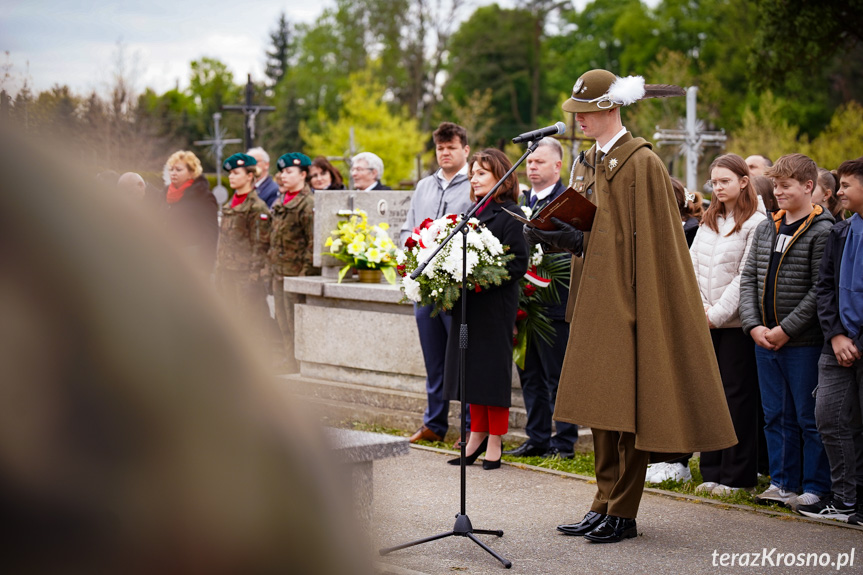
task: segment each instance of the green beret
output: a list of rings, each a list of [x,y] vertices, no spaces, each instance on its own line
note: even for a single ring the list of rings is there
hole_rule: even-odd
[[[242,153],[236,153],[226,159],[223,164],[223,168],[228,171],[232,170],[239,167],[248,167],[257,165],[257,160],[252,156]]]
[[[302,168],[310,166],[312,162],[309,157],[302,153],[288,153],[279,157],[277,164],[278,171],[280,171],[288,167],[294,166]]]

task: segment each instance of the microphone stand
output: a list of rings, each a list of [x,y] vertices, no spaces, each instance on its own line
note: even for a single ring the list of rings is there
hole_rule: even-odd
[[[540,137],[535,140],[531,140],[526,151],[522,156],[478,203],[463,217],[461,221],[442,242],[429,258],[419,264],[411,275],[411,279],[416,279],[424,270],[428,264],[457,233],[462,232],[463,254],[461,300],[462,318],[459,334],[459,376],[461,409],[460,474],[460,512],[455,515],[455,527],[450,531],[392,547],[380,549],[379,554],[383,556],[398,550],[452,536],[467,537],[497,559],[509,570],[513,563],[501,556],[477,538],[475,534],[503,536],[503,530],[494,530],[474,529],[466,512],[466,385],[466,355],[468,342],[466,269],[467,259],[467,223],[493,196],[496,191],[536,148]]]

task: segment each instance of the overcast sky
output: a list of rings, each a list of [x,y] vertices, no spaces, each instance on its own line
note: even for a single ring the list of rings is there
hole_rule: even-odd
[[[9,55],[0,55],[0,63],[9,70],[0,69],[1,87],[14,94],[25,77],[35,93],[57,84],[67,84],[78,94],[106,90],[114,73],[118,42],[123,44],[127,66],[134,68],[135,88],[138,92],[149,86],[161,93],[179,83],[182,88],[188,85],[189,62],[205,56],[213,57],[226,63],[240,84],[249,72],[259,80],[263,75],[270,33],[274,29],[280,13],[284,11],[291,23],[313,22],[325,7],[334,6],[336,0],[180,0],[0,0],[0,51]],[[469,4],[459,15],[466,19],[478,5],[492,4],[495,0],[468,0]],[[496,0],[500,6],[511,7],[517,0]],[[590,0],[574,0],[574,5],[581,10]],[[647,0],[647,5],[654,5],[660,0]],[[4,71],[12,77],[3,79]]]
[[[0,0],[0,51],[9,52],[0,62],[11,67],[2,87],[14,93],[26,77],[35,93],[57,84],[68,84],[76,93],[84,94],[93,90],[104,91],[110,83],[114,71],[118,42],[123,42],[126,64],[135,68],[136,91],[150,86],[160,93],[179,83],[182,88],[188,85],[189,62],[204,56],[214,57],[226,63],[240,84],[249,72],[259,80],[263,75],[266,49],[280,13],[284,11],[292,23],[313,22],[325,7],[335,5],[335,0],[246,0],[242,2],[219,0],[126,0]],[[473,0],[460,16],[465,19],[477,5],[490,4],[494,0]],[[515,0],[498,0],[499,5],[512,6]],[[583,4],[588,0],[576,0],[576,4]]]
[[[263,75],[265,50],[280,13],[284,10],[291,22],[312,22],[333,0],[246,0],[242,2],[218,0],[129,0],[0,0],[0,50],[10,53],[8,58],[3,54],[3,62],[12,64],[11,74],[15,80],[27,76],[35,92],[47,89],[56,83],[69,85],[78,94],[107,87],[115,68],[114,63],[118,40],[124,45],[128,63],[136,63],[139,74],[136,88],[152,87],[160,92],[171,88],[179,81],[182,87],[188,84],[189,62],[203,56],[214,57],[227,63],[238,81],[250,72],[258,79]],[[4,87],[15,89],[11,79]]]

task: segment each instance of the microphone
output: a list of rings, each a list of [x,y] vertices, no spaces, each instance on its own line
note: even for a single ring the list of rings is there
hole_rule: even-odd
[[[557,122],[555,125],[535,130],[530,132],[524,133],[512,139],[512,143],[521,143],[521,142],[538,140],[547,136],[564,134],[566,130],[566,125],[562,122]]]

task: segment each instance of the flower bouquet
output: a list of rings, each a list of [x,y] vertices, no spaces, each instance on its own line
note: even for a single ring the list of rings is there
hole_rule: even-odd
[[[390,284],[395,284],[396,280],[395,268],[397,255],[399,251],[387,232],[389,225],[385,222],[372,226],[368,225],[367,214],[361,210],[338,213],[346,219],[337,223],[337,229],[332,231],[324,245],[330,249],[327,254],[346,264],[340,270],[338,276],[339,284],[352,267],[361,270],[380,270]]]
[[[436,220],[428,218],[417,227],[406,241],[405,251],[399,253],[397,270],[402,276],[402,287],[406,299],[424,306],[433,305],[432,317],[443,311],[450,311],[460,296],[461,289],[463,254],[463,238],[455,238],[443,248],[415,281],[409,275],[435,251],[440,244],[461,221],[461,216],[450,214]],[[505,266],[515,255],[506,253],[510,247],[502,245],[496,237],[476,219],[470,219],[467,225],[467,289],[479,292],[493,285],[499,285],[510,277]]]
[[[520,368],[524,369],[527,346],[531,338],[538,337],[549,344],[553,343],[555,332],[550,320],[545,312],[546,306],[560,303],[560,287],[566,287],[569,280],[571,255],[567,254],[545,254],[539,244],[532,248],[528,272],[520,279],[519,304],[516,319],[516,332],[513,343],[513,359]]]

